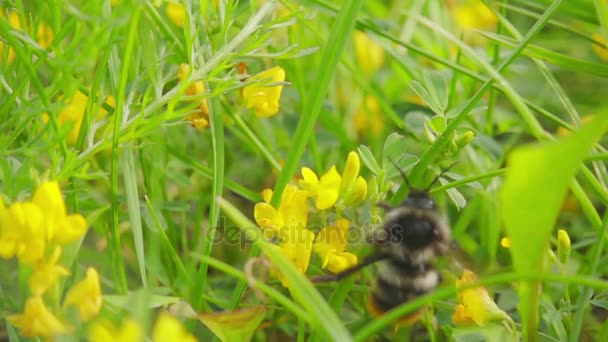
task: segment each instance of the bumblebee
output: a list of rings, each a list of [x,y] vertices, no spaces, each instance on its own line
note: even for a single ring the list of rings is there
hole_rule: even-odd
[[[374,252],[359,264],[338,274],[317,277],[315,281],[336,281],[356,272],[369,265],[378,263],[378,270],[374,285],[368,299],[370,310],[374,315],[379,315],[417,297],[433,291],[441,281],[441,277],[434,265],[435,258],[447,254],[451,247],[452,243],[449,224],[445,216],[440,213],[435,202],[430,196],[428,189],[422,190],[411,190],[408,196],[399,206],[395,207],[385,204],[380,205],[387,210],[383,227],[375,232],[372,236],[372,243],[374,247]],[[420,310],[400,320],[400,324],[409,324],[414,322],[424,313]],[[406,184],[411,188],[404,173],[399,169]]]

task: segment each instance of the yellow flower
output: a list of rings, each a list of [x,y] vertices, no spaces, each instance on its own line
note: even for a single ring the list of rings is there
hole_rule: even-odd
[[[0,220],[0,256],[7,259],[14,257],[18,257],[21,262],[32,264],[36,262],[43,257],[46,246],[46,235],[43,212],[38,206],[31,202],[17,203],[6,209],[2,204],[2,214]]]
[[[298,270],[303,273],[307,270],[309,264],[314,238],[314,233],[306,229],[308,208],[307,203],[307,193],[291,185],[287,185],[283,193],[279,207],[276,209],[266,202],[256,204],[254,210],[254,217],[258,225],[264,229],[265,234],[279,239],[278,244],[276,247],[283,256],[288,260],[293,263]],[[265,200],[269,201],[272,196],[272,190],[266,190],[262,193]],[[289,286],[287,279],[280,274],[276,274],[285,287]]]
[[[73,145],[77,142],[80,131],[82,125],[87,104],[89,99],[87,95],[77,90],[72,97],[68,100],[67,104],[59,113],[57,117],[59,125],[62,129],[65,125],[69,125],[70,130],[66,138],[66,143]],[[96,115],[96,120],[100,120],[107,112],[105,109],[101,108]],[[115,104],[115,100],[113,96],[108,96],[105,101],[113,107]],[[42,117],[44,123],[48,123],[49,119],[48,114],[44,113]]]
[[[15,30],[21,30],[21,24],[19,16],[16,11],[10,11],[8,17],[8,22],[10,27]],[[15,52],[13,47],[9,46],[9,50],[7,60],[7,64],[11,64],[14,60],[15,56]],[[4,55],[4,42],[0,39],[0,63]],[[4,14],[0,7],[0,19],[4,19]]]
[[[605,46],[608,46],[608,41],[602,34],[598,33],[594,33],[592,36],[593,40],[598,43],[593,43],[592,45],[592,49],[597,56],[604,62],[608,62],[608,48]]]
[[[566,230],[560,229],[559,228],[557,236],[557,253],[560,261],[563,265],[567,264],[571,251],[571,241],[569,235]]]
[[[511,248],[512,244],[510,238],[506,237],[502,238],[500,243],[503,248]]]
[[[84,321],[88,321],[95,317],[99,312],[103,304],[98,273],[95,268],[89,267],[87,270],[85,279],[82,280],[74,285],[68,292],[65,299],[64,306],[74,305],[78,307],[80,318]]]
[[[314,250],[322,259],[322,267],[327,269],[334,273],[338,273],[357,264],[357,256],[348,252],[344,252],[347,245],[349,225],[351,223],[345,219],[339,219],[336,223],[336,225],[323,228],[317,236],[314,245]]]
[[[61,247],[56,246],[51,257],[48,261],[43,258],[39,259],[34,265],[34,270],[29,279],[29,283],[31,294],[36,296],[40,296],[48,289],[55,284],[56,284],[60,276],[70,275],[67,269],[57,263],[61,254]]]
[[[367,75],[372,75],[378,71],[384,63],[385,55],[384,49],[374,40],[369,38],[369,36],[365,33],[357,30],[354,35],[354,42],[356,57],[358,63],[362,71]]]
[[[45,182],[40,185],[31,201],[21,203],[17,202],[7,209],[2,204],[0,212],[0,256],[4,258],[18,257],[21,262],[33,264],[39,261],[44,255],[46,247],[49,242],[64,244],[74,241],[82,236],[87,228],[86,220],[80,214],[68,215],[57,182]]]
[[[35,296],[28,299],[26,303],[24,313],[22,314],[11,315],[7,317],[8,322],[20,329],[21,335],[28,337],[39,337],[50,338],[56,336],[65,334],[73,329],[69,326],[62,322],[57,318],[48,309],[45,305],[41,297]]]
[[[306,272],[308,268],[313,247],[313,243],[315,236],[313,232],[307,229],[302,229],[292,228],[289,233],[282,235],[287,235],[279,244],[277,247],[286,260],[292,262],[297,270],[302,273]],[[289,281],[280,273],[276,275],[285,287],[289,287]]]
[[[357,112],[354,117],[354,125],[355,129],[359,135],[364,137],[370,135],[377,137],[382,133],[384,123],[382,117],[380,105],[376,97],[367,95],[364,99],[362,107]]]
[[[159,316],[154,326],[152,336],[152,341],[155,342],[173,341],[188,342],[194,342],[198,340],[195,337],[187,331],[179,321],[169,314],[163,311]]]
[[[494,30],[497,24],[498,20],[495,14],[480,0],[468,0],[464,1],[460,1],[452,8],[451,13],[456,24],[464,33],[465,40],[472,44],[482,45],[485,43],[485,39],[474,31],[477,30]]]
[[[316,197],[316,207],[320,210],[328,209],[341,200],[340,205],[353,206],[365,200],[367,193],[367,184],[365,180],[359,176],[360,162],[358,154],[350,151],[342,177],[333,165],[328,172],[319,179],[315,173],[310,169],[306,167],[302,168],[302,179],[300,183],[310,197]]]
[[[459,302],[452,317],[452,323],[459,325],[474,325],[485,326],[489,321],[504,320],[511,321],[511,318],[504,311],[499,308],[489,295],[486,289],[482,287],[477,287],[462,289],[466,286],[478,282],[477,276],[472,271],[465,269],[460,279],[456,281],[456,285],[459,290],[458,293]]]
[[[206,99],[201,101],[199,107],[195,111],[195,112],[186,116],[185,119],[189,121],[193,127],[200,128],[205,128],[209,126],[209,111],[208,104]],[[199,80],[189,85],[185,90],[185,94],[189,96],[202,95],[205,91],[205,85],[203,81]],[[185,80],[190,73],[190,65],[186,64],[181,64],[179,68],[177,77],[179,81]]]
[[[296,187],[292,185],[287,185],[283,193],[278,209],[276,209],[267,202],[257,203],[254,208],[254,217],[258,225],[262,228],[274,234],[278,234],[282,238],[286,238],[292,229],[306,229],[308,208],[306,200],[306,193],[300,190]],[[269,200],[272,195],[272,190],[265,190],[266,196]]]
[[[33,198],[33,202],[44,214],[47,240],[61,244],[68,244],[81,238],[87,230],[87,223],[84,217],[79,214],[75,214],[67,215],[65,204],[61,194],[57,181],[43,182],[36,191]]]
[[[303,178],[300,183],[303,187],[303,188],[309,192],[311,196],[316,197],[316,207],[320,210],[328,209],[334,205],[338,199],[341,181],[341,177],[334,166],[332,166],[329,171],[319,178],[317,176],[311,169],[304,167],[301,171]]]
[[[246,107],[249,109],[253,108],[258,117],[269,117],[276,114],[279,109],[279,101],[282,91],[283,85],[273,85],[267,83],[277,83],[285,81],[285,70],[279,66],[277,66],[261,72],[252,76],[248,80],[249,84],[244,87],[242,92]]]
[[[49,47],[52,43],[54,39],[54,34],[50,26],[43,22],[40,22],[38,26],[37,33],[38,41],[40,46],[45,49]]]
[[[185,24],[187,14],[185,8],[182,4],[173,2],[168,2],[166,6],[166,12],[171,22],[180,28],[183,28]]]
[[[96,322],[91,327],[88,333],[88,341],[93,342],[127,342],[142,341],[143,333],[141,326],[135,321],[132,319],[128,318],[124,320],[119,328],[115,327],[111,322],[105,321]]]
[[[343,170],[342,180],[340,188],[340,197],[343,198],[346,206],[353,206],[365,200],[367,193],[367,184],[363,177],[359,176],[360,166],[360,160],[357,153],[351,151],[348,156],[344,171]]]

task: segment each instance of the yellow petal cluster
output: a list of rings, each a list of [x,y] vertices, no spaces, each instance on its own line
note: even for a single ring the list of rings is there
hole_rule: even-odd
[[[487,6],[482,0],[459,0],[451,10],[452,17],[455,23],[462,31],[464,35],[464,39],[471,44],[482,45],[486,42],[482,36],[475,32],[475,30],[494,30],[497,24],[498,20],[496,16]]]
[[[335,166],[332,166],[328,172],[319,179],[315,173],[310,169],[305,167],[301,169],[302,179],[300,182],[301,186],[305,189],[308,195],[316,199],[316,205],[317,209],[322,210],[327,209],[335,205],[341,200],[341,206],[353,206],[364,201],[367,195],[367,183],[363,177],[359,176],[360,166],[360,160],[357,152],[350,152],[342,175],[339,174]]]
[[[87,335],[87,340],[91,342],[124,342],[143,341],[145,336],[142,326],[136,321],[131,318],[125,318],[118,327],[106,320],[97,321],[92,324]],[[162,312],[157,319],[152,330],[152,341],[156,342],[171,341],[196,342],[197,340],[193,335],[189,333],[179,321],[166,312]]]
[[[54,39],[54,34],[51,28],[45,23],[41,21],[38,26],[36,32],[38,42],[41,47],[45,49],[49,47],[52,43]],[[22,30],[22,26],[20,18],[18,13],[14,11],[9,11],[8,16],[8,23],[10,27],[14,30]],[[13,47],[9,45],[9,48],[7,60],[7,64],[11,64],[15,58],[15,52]],[[4,55],[4,49],[5,43],[0,39],[0,61],[1,63]],[[4,13],[3,8],[0,8],[0,19],[4,19]],[[27,27],[27,22],[25,26]]]
[[[60,111],[57,117],[60,128],[69,127],[69,131],[66,140],[67,143],[73,145],[77,142],[80,131],[89,99],[87,95],[77,90],[68,100],[65,107]],[[97,112],[95,119],[100,120],[104,117],[107,112],[105,109],[101,108]],[[110,95],[104,101],[111,106],[115,106],[115,98]],[[42,116],[44,123],[48,123],[50,117],[45,112]]]
[[[472,271],[465,269],[461,278],[456,281],[459,302],[452,317],[452,323],[459,325],[474,325],[483,326],[492,321],[503,320],[511,320],[507,313],[500,309],[492,299],[485,288],[481,287],[463,288],[466,286],[477,282],[478,278]]]
[[[159,316],[157,320],[153,329],[152,338],[153,342],[175,341],[186,342],[196,342],[197,340],[193,335],[189,333],[179,321],[169,314],[163,311]]]
[[[376,73],[383,65],[385,58],[385,53],[383,48],[376,41],[372,39],[365,33],[357,30],[354,35],[354,42],[356,57],[356,59],[363,73],[370,76]]]
[[[339,219],[334,226],[329,226],[322,229],[317,236],[313,247],[316,254],[318,254],[322,259],[322,267],[334,273],[337,273],[353,266],[357,264],[357,256],[351,253],[345,251],[348,240],[348,234],[350,222],[345,219]]]
[[[265,230],[270,232],[282,239],[287,239],[292,230],[305,229],[307,224],[307,214],[308,210],[307,199],[307,193],[292,185],[287,185],[283,193],[279,207],[275,208],[267,202],[257,203],[254,208],[254,217],[258,225]],[[272,196],[272,191],[266,188],[264,197],[269,201]]]
[[[69,275],[68,270],[59,263],[63,245],[70,243],[82,238],[87,228],[87,221],[80,214],[68,214],[57,182],[50,181],[41,183],[30,201],[16,202],[7,208],[4,203],[0,203],[0,258],[18,258],[21,266],[31,269],[29,278],[30,296],[25,305],[23,313],[9,316],[8,321],[19,329],[24,336],[50,338],[67,333],[72,329],[65,324],[46,305],[43,299],[49,297],[44,295],[49,289],[56,285],[61,277]],[[77,305],[81,320],[88,321],[98,314],[102,303],[99,278],[95,269],[89,268],[86,279],[76,284],[68,292],[64,305]],[[49,307],[60,307],[59,302]]]
[[[359,136],[366,137],[370,135],[377,138],[382,132],[384,125],[380,104],[375,96],[368,95],[364,97],[362,105],[356,113],[354,117],[354,126],[356,131]]]
[[[88,341],[93,342],[106,342],[110,341],[115,342],[123,342],[142,341],[143,331],[140,325],[135,320],[128,318],[130,319],[125,319],[119,327],[114,326],[110,321],[98,321],[93,324],[88,332]]]
[[[79,315],[82,321],[88,321],[97,316],[102,306],[102,296],[98,272],[90,266],[87,270],[85,279],[82,280],[74,285],[68,292],[64,301],[64,306],[75,305],[78,309]]]
[[[263,196],[267,202],[257,203],[254,208],[254,217],[258,225],[265,231],[266,235],[278,239],[278,243],[277,247],[282,255],[288,260],[291,261],[298,270],[303,273],[308,269],[314,238],[314,233],[307,229],[307,219],[308,209],[306,192],[301,190],[294,186],[288,184],[283,193],[279,207],[275,208],[268,203],[272,195],[272,191],[268,189],[263,192]],[[286,279],[281,274],[277,274],[285,287],[289,286]]]
[[[301,169],[302,179],[301,184],[310,194],[312,196],[316,198],[316,205],[317,209],[322,210],[330,208],[337,202],[339,194],[341,181],[341,176],[337,171],[335,166],[332,166],[329,171],[319,178],[317,176],[311,169],[305,167]]]
[[[38,296],[42,295],[45,292],[58,281],[60,277],[69,275],[69,271],[64,267],[60,265],[57,265],[61,254],[61,246],[56,246],[51,257],[47,260],[43,258],[39,259],[34,265],[34,269],[29,279],[29,283],[31,295]]]
[[[279,66],[265,70],[248,78],[248,84],[243,89],[242,94],[245,101],[245,104],[248,109],[253,109],[257,117],[269,117],[278,113],[279,109],[279,101],[281,96],[283,85],[278,83],[285,82],[285,72],[283,68]]]
[[[367,183],[363,177],[359,176],[360,168],[360,160],[357,153],[351,151],[348,156],[347,161],[342,176],[342,180],[340,188],[340,197],[344,199],[344,204],[347,206],[354,206],[364,201],[367,195]]]
[[[193,127],[201,129],[209,126],[209,110],[207,100],[203,99],[195,110],[195,112],[185,117],[185,119],[189,121]],[[206,90],[204,81],[198,80],[188,86],[185,90],[185,94],[189,96],[194,96],[204,94]],[[180,82],[186,80],[191,71],[191,68],[189,64],[181,64],[179,68],[177,77]]]
[[[64,202],[57,182],[43,182],[36,191],[32,201],[17,202],[6,209],[3,204],[0,209],[0,256],[4,258],[18,257],[21,262],[32,264],[44,256],[47,245],[51,243],[64,244],[72,242],[82,237],[86,231],[87,227],[86,219],[79,214],[67,214]]]
[[[166,13],[171,22],[179,28],[183,28],[185,24],[187,14],[184,5],[180,3],[172,2],[167,2],[166,9]]]
[[[35,296],[28,299],[26,303],[24,313],[8,316],[7,319],[12,325],[20,329],[20,333],[24,336],[29,337],[41,337],[50,338],[56,336],[65,334],[71,331],[73,329],[68,325],[61,321],[48,309],[40,296]]]

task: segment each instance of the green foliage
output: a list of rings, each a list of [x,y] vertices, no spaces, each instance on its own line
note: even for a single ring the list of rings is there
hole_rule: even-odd
[[[608,3],[599,0],[489,1],[444,1],[226,0],[172,1],[183,5],[181,13],[170,12],[170,1],[109,0],[41,1],[19,0],[0,3],[0,191],[5,207],[27,200],[43,180],[58,180],[69,212],[85,215],[90,228],[84,239],[63,249],[61,263],[77,276],[93,265],[101,277],[104,306],[98,318],[118,323],[130,317],[139,322],[148,337],[160,310],[170,310],[198,340],[211,340],[215,335],[197,320],[197,314],[263,307],[264,317],[252,340],[291,339],[302,341],[416,338],[421,330],[433,340],[561,340],[600,339],[608,333],[605,319],[608,291],[606,253],[608,186],[605,90],[608,86]],[[385,212],[379,203],[401,204],[411,188],[428,190],[452,225],[452,237],[459,248],[438,263],[445,282],[438,290],[414,299],[381,316],[373,317],[366,306],[375,274],[374,265],[335,284],[313,284],[307,279],[324,274],[321,257],[313,256],[305,275],[296,269],[253,222],[255,204],[263,202],[262,189],[274,189],[270,204],[278,208],[285,186],[299,184],[300,167],[309,167],[321,175],[334,165],[342,171],[349,151],[357,151],[368,191],[366,203],[336,211],[309,209],[309,230],[316,233],[340,217],[351,221],[348,250],[362,259],[373,249],[362,237],[381,226]],[[483,327],[458,327],[450,320],[460,300],[455,282],[464,267],[474,270],[497,303],[515,322],[514,327],[494,321]],[[250,76],[278,65],[286,72],[285,82],[265,86],[283,86],[278,114],[259,118],[242,97]],[[31,271],[13,260],[0,259],[0,309],[6,316],[23,312]],[[420,310],[429,310],[417,327],[394,329],[396,320]],[[557,229],[564,229],[572,242],[568,253],[558,255]],[[73,339],[83,339],[97,322],[74,322]],[[44,300],[61,300],[74,280],[64,281]],[[24,339],[19,329],[7,322],[0,333],[15,341]],[[459,18],[460,4],[478,5],[486,10]],[[276,277],[277,269],[293,286],[285,289]],[[181,64],[189,64],[191,72],[178,79]],[[511,249],[500,247],[502,237],[510,237]],[[194,126],[201,117],[207,121],[204,128]],[[0,225],[0,243],[6,238]]]

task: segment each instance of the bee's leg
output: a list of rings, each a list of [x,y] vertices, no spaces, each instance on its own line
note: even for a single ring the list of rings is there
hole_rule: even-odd
[[[380,254],[374,254],[367,257],[360,263],[352,267],[335,274],[330,274],[313,277],[310,280],[314,283],[320,283],[338,281],[352,274],[357,272],[366,267],[376,262],[386,258],[386,255]]]

